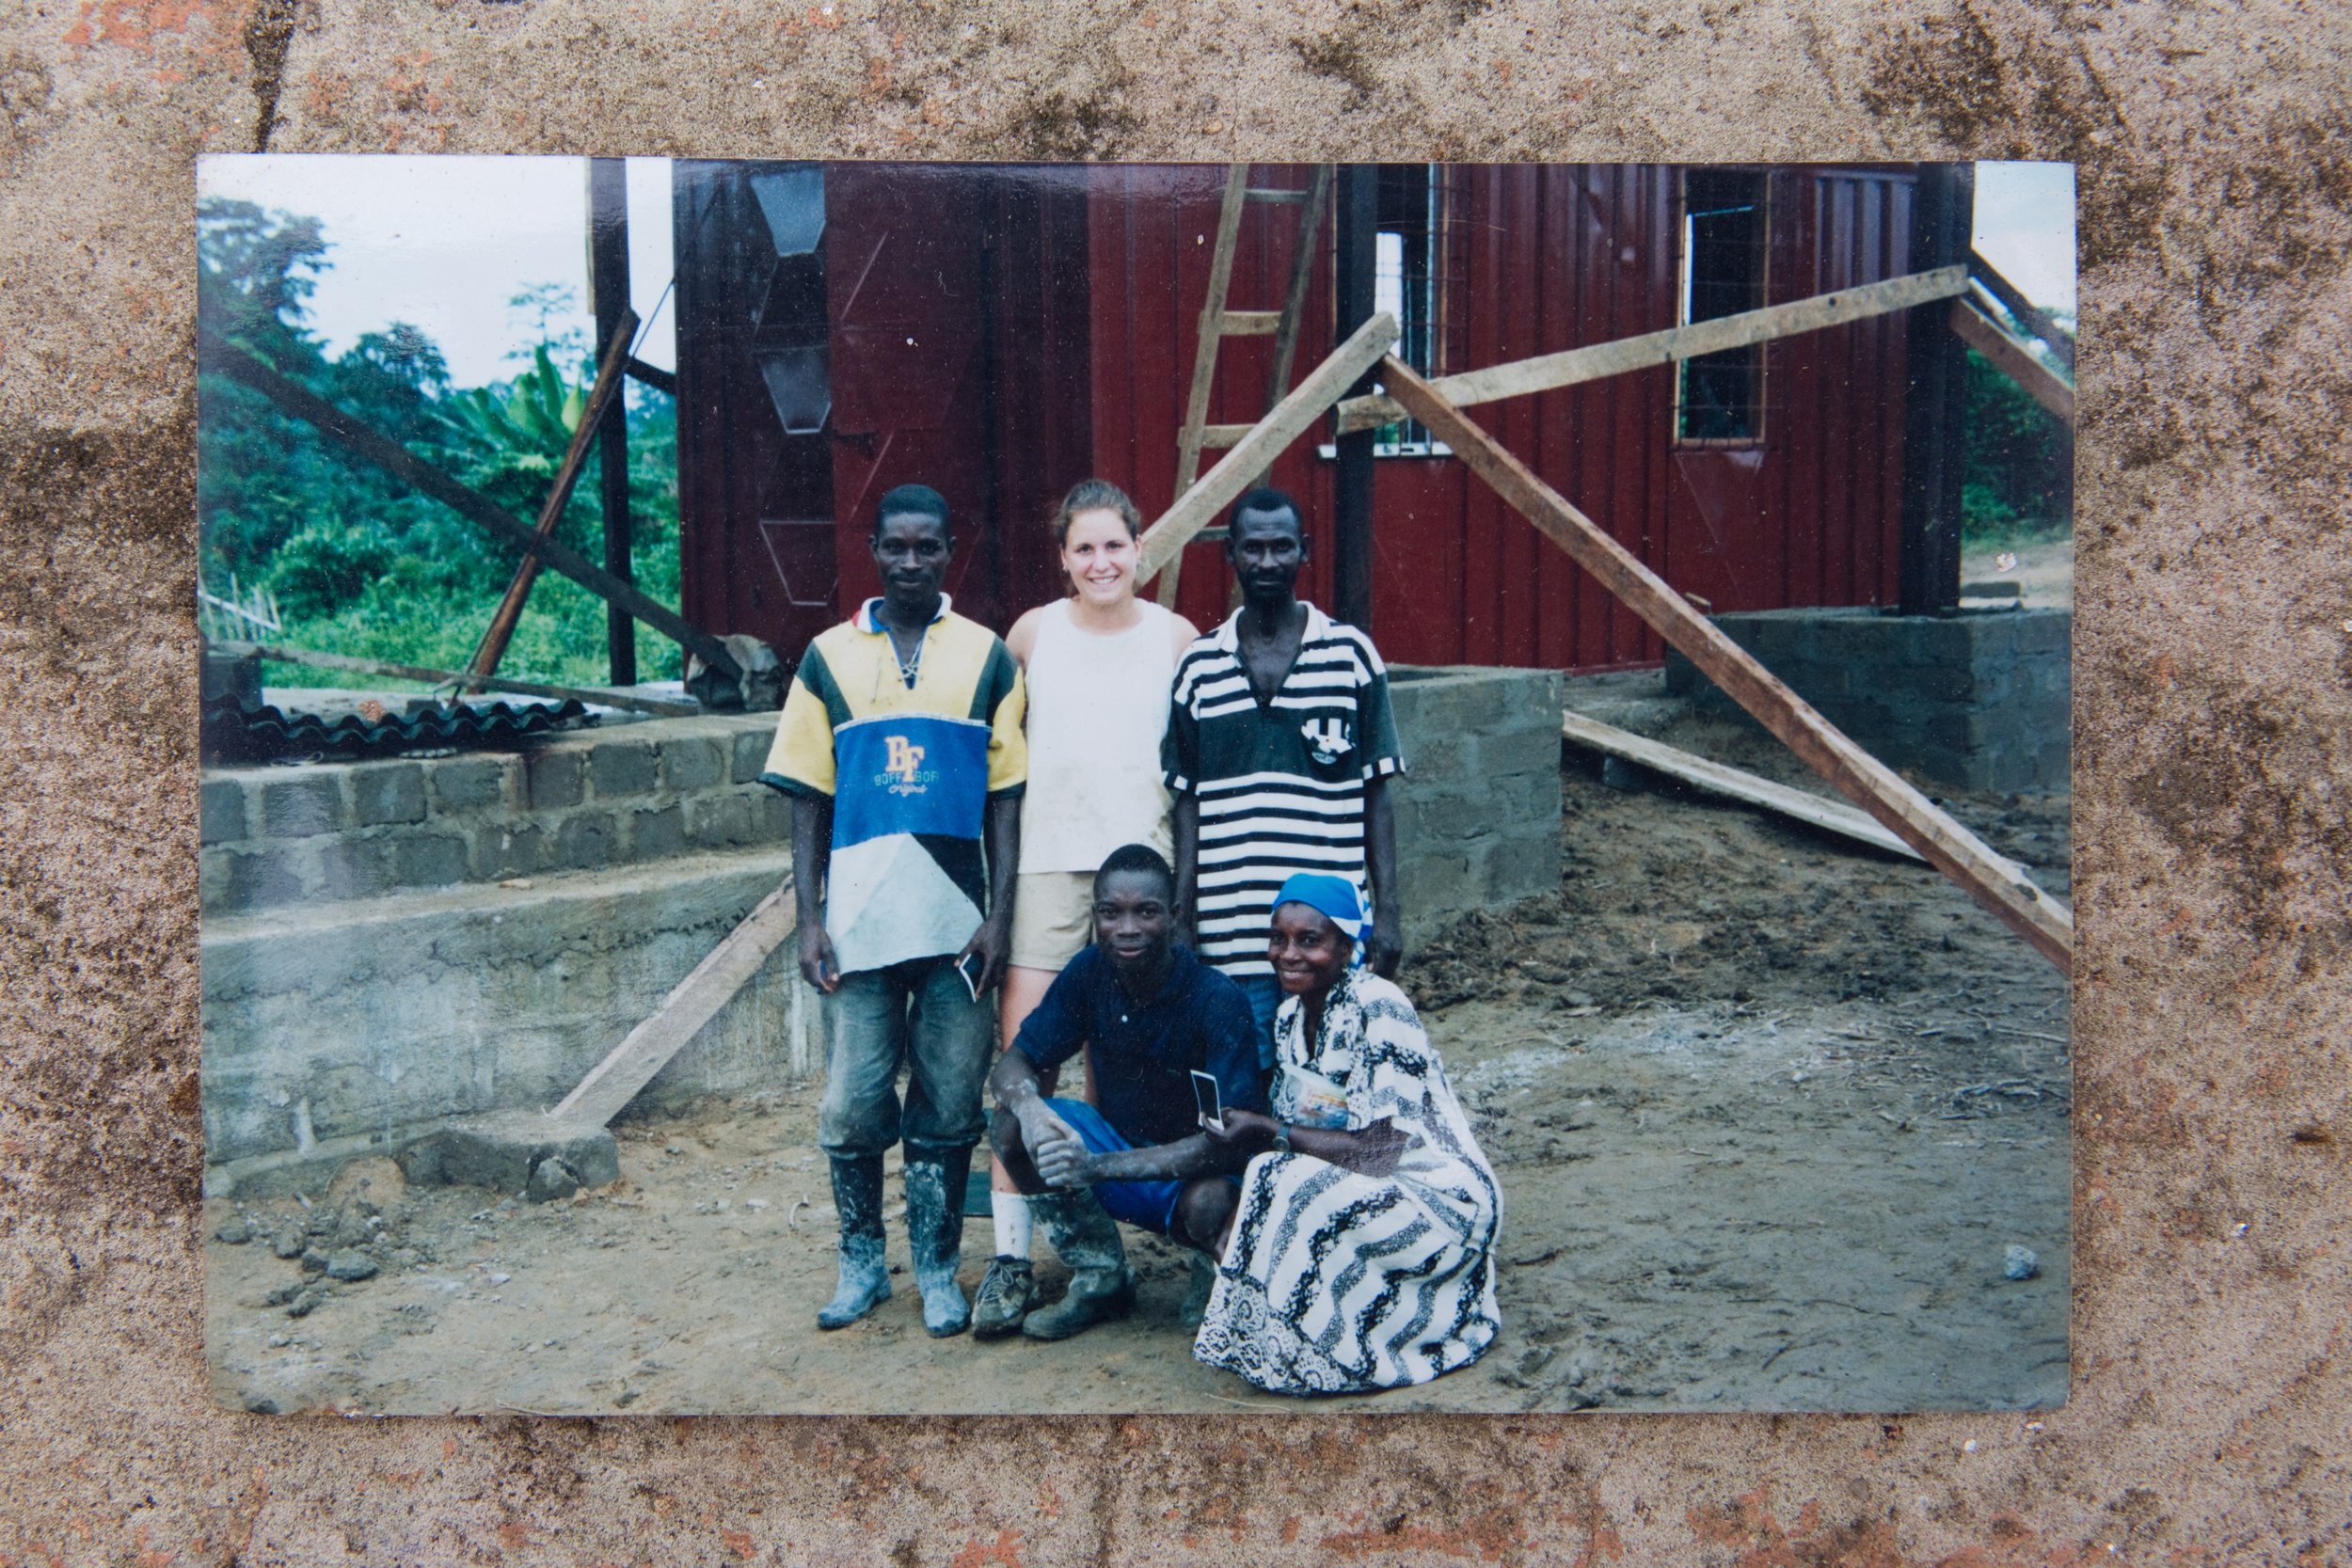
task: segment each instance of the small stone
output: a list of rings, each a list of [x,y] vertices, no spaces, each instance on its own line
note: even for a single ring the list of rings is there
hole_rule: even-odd
[[[271,1348],[282,1348],[290,1343],[289,1338],[281,1333],[273,1333],[268,1337],[267,1343]]]
[[[310,1235],[332,1235],[338,1225],[340,1217],[339,1212],[317,1207],[309,1212],[305,1227]]]
[[[291,1318],[299,1319],[317,1309],[327,1299],[326,1291],[313,1287],[298,1293],[287,1307],[287,1315]]]
[[[276,1287],[263,1297],[263,1305],[267,1307],[282,1307],[291,1302],[308,1287],[303,1282],[292,1282]]]
[[[557,1157],[551,1156],[542,1160],[532,1171],[526,1194],[534,1204],[568,1198],[581,1190],[581,1183],[578,1175],[568,1164]]]
[[[215,1232],[215,1239],[226,1244],[234,1245],[245,1245],[252,1240],[253,1232],[251,1225],[244,1214],[238,1213],[220,1226]]]
[[[323,1273],[327,1267],[329,1255],[323,1250],[313,1247],[304,1251],[300,1259],[301,1267],[306,1274],[314,1274]]]
[[[488,1275],[489,1282],[494,1286],[502,1286],[510,1281],[512,1276],[503,1273],[493,1273]]]
[[[2036,1277],[2039,1273],[2038,1256],[2033,1250],[2021,1244],[2011,1243],[2006,1247],[2004,1255],[2004,1274],[2006,1278],[2012,1281],[2023,1281]]]
[[[290,1225],[278,1230],[274,1237],[271,1244],[274,1255],[280,1259],[290,1259],[301,1256],[307,1245],[305,1234],[299,1227]]]
[[[378,1264],[364,1253],[355,1249],[337,1251],[326,1259],[324,1271],[329,1278],[341,1281],[355,1282],[371,1278],[378,1273]]]

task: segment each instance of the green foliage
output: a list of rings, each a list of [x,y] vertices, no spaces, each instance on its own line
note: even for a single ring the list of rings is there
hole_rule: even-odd
[[[225,586],[230,575],[276,593],[289,645],[451,669],[466,663],[514,574],[519,556],[439,503],[414,494],[238,384],[199,375],[199,494],[203,579]],[[306,302],[331,259],[315,219],[210,199],[199,208],[199,314],[207,325],[529,521],[536,519],[584,406],[593,373],[577,333],[548,335],[553,319],[569,309],[568,290],[546,284],[509,302],[537,314],[540,340],[516,355],[524,368],[508,383],[453,390],[441,350],[414,326],[394,323],[331,357],[308,325]],[[633,562],[638,581],[654,598],[675,605],[679,589],[675,420],[673,400],[631,387],[628,408]],[[543,570],[501,665],[502,673],[580,684],[608,679],[606,607],[578,585]],[[599,464],[593,452],[557,525],[557,536],[592,559],[602,560]],[[640,671],[650,677],[676,672],[676,650],[643,626],[636,627]],[[305,671],[304,683],[381,687],[380,678]]]
[[[1963,531],[1965,547],[1976,549],[2065,535],[2072,528],[2073,434],[2012,380],[1972,349],[1967,351],[1967,451],[1963,479]]]

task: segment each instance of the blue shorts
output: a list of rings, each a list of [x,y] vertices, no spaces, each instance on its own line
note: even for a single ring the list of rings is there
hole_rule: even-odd
[[[1165,1236],[1171,1233],[1184,1180],[1113,1180],[1095,1183],[1092,1190],[1113,1218]],[[1136,1148],[1092,1105],[1077,1100],[1047,1099],[1042,1102],[1075,1132],[1088,1151],[1099,1153],[1123,1151]],[[1225,1179],[1239,1186],[1239,1177],[1229,1176]]]

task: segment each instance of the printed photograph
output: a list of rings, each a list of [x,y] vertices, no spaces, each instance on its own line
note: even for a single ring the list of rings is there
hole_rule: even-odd
[[[956,1414],[2025,1410],[2062,1404],[2069,1372],[2074,169],[2065,164],[1022,166],[243,154],[201,159],[197,192],[205,1356],[214,1399],[251,1413]]]

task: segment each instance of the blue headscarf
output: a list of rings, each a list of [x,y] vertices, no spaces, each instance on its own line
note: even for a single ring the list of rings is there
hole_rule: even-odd
[[[1348,879],[1326,874],[1297,873],[1287,879],[1273,902],[1273,909],[1291,902],[1303,903],[1326,916],[1360,949],[1360,940],[1366,921],[1357,891]]]

